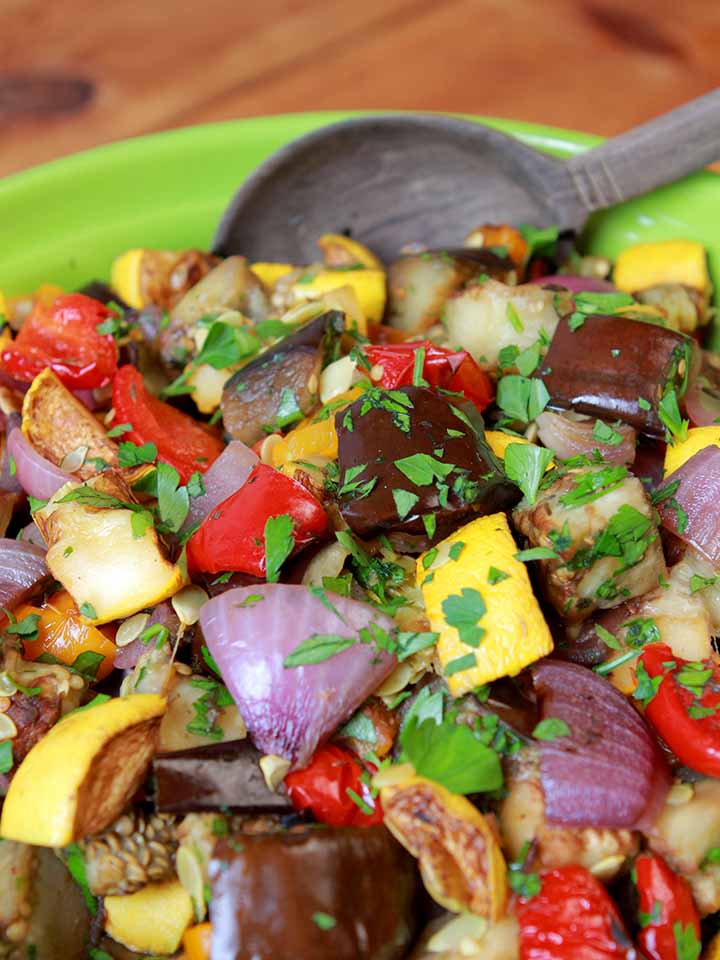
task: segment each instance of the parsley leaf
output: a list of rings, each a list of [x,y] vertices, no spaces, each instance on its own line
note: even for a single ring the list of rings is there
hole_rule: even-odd
[[[658,405],[658,416],[666,428],[666,441],[673,446],[677,442],[682,442],[687,440],[689,421],[682,418],[679,410],[677,394],[674,387],[666,390]]]
[[[507,375],[500,380],[497,391],[497,403],[504,413],[513,420],[528,422],[535,419],[545,408],[550,399],[549,394],[542,380],[534,379],[519,375]]]
[[[392,494],[396,507],[399,520],[404,520],[418,501],[419,496],[411,492],[401,489],[393,489]]]
[[[693,924],[689,922],[684,928],[680,921],[675,921],[672,928],[675,941],[677,960],[698,960],[701,952],[701,943],[696,934]]]
[[[532,731],[532,736],[536,739],[546,741],[552,741],[561,737],[569,736],[571,732],[567,723],[560,718],[548,717],[539,722]]]
[[[442,481],[455,469],[455,465],[446,463],[426,453],[417,453],[394,461],[394,466],[416,486],[424,486],[432,484],[434,480]]]
[[[320,663],[353,646],[357,642],[355,637],[344,637],[337,634],[313,634],[303,641],[286,656],[283,662],[284,668],[291,668],[311,664]]]
[[[453,793],[464,794],[496,790],[502,786],[503,778],[502,770],[497,753],[479,741],[468,727],[448,717],[439,723],[432,719],[420,720],[416,714],[407,720],[400,734],[400,740],[404,756],[412,763],[418,774],[439,783]]]
[[[477,661],[474,653],[469,653],[465,655],[454,659],[446,664],[443,671],[444,677],[449,677],[455,674],[477,666]]]
[[[279,580],[280,569],[285,560],[290,556],[295,545],[293,534],[294,524],[292,517],[287,514],[281,514],[275,517],[269,517],[265,523],[264,534],[266,565],[266,578],[268,582],[275,582]]]
[[[333,929],[336,925],[336,919],[332,916],[322,911],[318,911],[312,914],[313,923],[321,930],[326,931]]]
[[[489,566],[488,572],[487,583],[490,585],[494,585],[501,582],[506,579],[508,579],[510,575],[501,570],[498,569],[493,566]]]
[[[12,768],[14,760],[13,757],[12,740],[5,740],[0,743],[0,774],[8,773]]]
[[[461,642],[473,647],[478,647],[482,638],[486,632],[484,628],[477,625],[486,612],[487,608],[481,593],[473,588],[462,588],[459,594],[450,594],[442,602],[442,610],[447,624],[457,630]]]
[[[189,509],[189,496],[187,488],[179,485],[180,479],[178,471],[170,465],[162,461],[157,464],[157,489],[158,511],[160,519],[169,531],[175,532],[179,531],[186,519]]]
[[[632,695],[633,699],[638,700],[645,708],[653,700],[662,681],[663,677],[660,675],[651,678],[648,673],[643,662],[639,660],[634,670],[637,682],[637,686]]]
[[[520,551],[514,555],[515,559],[521,562],[527,562],[546,559],[558,559],[559,555],[556,551],[548,547],[542,546],[538,546]]]
[[[698,574],[693,574],[690,579],[689,583],[691,594],[693,594],[704,589],[714,586],[720,578],[719,576],[705,577]]]
[[[506,306],[506,316],[508,321],[516,332],[521,333],[524,331],[524,326],[515,306],[511,300],[508,300]]]
[[[92,916],[96,916],[97,912],[97,903],[96,898],[92,895],[87,878],[86,871],[85,855],[81,847],[76,843],[72,843],[65,848],[64,853],[64,857],[67,868],[73,879],[80,888],[87,907]]]
[[[504,465],[506,474],[522,491],[528,503],[532,505],[535,501],[540,482],[547,468],[553,457],[553,451],[533,444],[511,443],[506,448],[504,456]]]
[[[610,425],[598,419],[593,428],[593,439],[602,444],[614,446],[621,444],[623,440],[623,436]]]
[[[93,605],[88,602],[83,602],[79,608],[79,612],[84,616],[90,619],[97,619],[97,614],[95,609]]]
[[[118,454],[118,463],[120,467],[133,467],[153,462],[157,458],[158,452],[155,443],[149,441],[139,446],[130,441],[123,441],[119,443]]]

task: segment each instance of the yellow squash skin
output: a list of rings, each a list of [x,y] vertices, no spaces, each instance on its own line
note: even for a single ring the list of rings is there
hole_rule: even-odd
[[[431,629],[439,633],[438,654],[444,669],[449,662],[471,653],[475,655],[476,665],[452,674],[447,679],[451,694],[457,697],[500,677],[515,675],[531,663],[549,654],[553,648],[552,638],[532,589],[525,565],[514,557],[518,550],[503,513],[479,518],[460,528],[438,545],[438,555],[429,569],[425,569],[422,556],[417,560],[416,579],[421,588]],[[463,588],[475,589],[481,594],[487,608],[478,625],[486,630],[478,647],[473,649],[461,641],[456,628],[447,624],[441,604],[450,596],[459,594]],[[493,567],[509,576],[494,584],[488,584],[489,567]],[[449,558],[449,550],[456,543],[465,544],[457,560]]]
[[[630,246],[621,251],[616,260],[613,276],[614,284],[621,290],[629,293],[659,284],[676,283],[687,285],[704,292],[709,288],[709,277],[707,268],[705,248],[699,242],[688,240],[668,240]]]
[[[78,839],[76,832],[83,785],[92,767],[116,737],[111,749],[118,753],[115,780],[122,781],[124,773],[134,780],[136,771],[131,769],[137,757],[137,751],[127,758],[122,751],[122,738],[133,728],[160,720],[166,709],[166,699],[155,694],[134,694],[126,697],[116,697],[89,709],[72,713],[60,721],[30,750],[13,777],[5,799],[0,822],[0,837],[40,846],[62,847]],[[120,808],[114,811],[108,806],[108,823],[113,821],[129,798],[122,796],[122,789],[118,789]]]
[[[141,279],[142,275],[141,266],[145,250],[141,248],[136,248],[127,251],[114,260],[111,269],[111,286],[123,300],[133,308],[140,309],[145,305],[142,289]]]
[[[112,938],[130,949],[143,954],[163,955],[174,954],[180,945],[184,932],[193,921],[193,908],[190,896],[177,880],[164,883],[150,884],[133,894],[105,897],[104,904],[106,917],[105,929]]]
[[[273,262],[258,262],[250,265],[251,270],[267,287],[272,288],[279,278],[297,269],[292,264]]]
[[[357,270],[322,270],[316,273],[309,271],[292,286],[292,295],[296,302],[318,298],[335,289],[349,285],[356,294],[361,311],[368,322],[372,324],[381,322],[385,307],[386,293],[386,280],[384,270],[362,268]]]
[[[438,783],[419,776],[412,776],[400,783],[383,787],[380,794],[387,827],[404,847],[417,858],[425,887],[436,902],[454,912],[469,912],[493,921],[504,915],[507,900],[506,866],[498,838],[489,821],[463,796],[452,793]]]
[[[706,447],[711,445],[720,446],[720,425],[712,425],[708,426],[689,429],[686,440],[680,443],[667,444],[664,463],[664,473],[665,477],[672,473],[698,452]]]

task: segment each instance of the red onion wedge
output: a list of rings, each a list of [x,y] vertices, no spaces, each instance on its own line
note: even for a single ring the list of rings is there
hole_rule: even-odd
[[[22,487],[27,494],[39,500],[48,500],[62,486],[72,478],[35,451],[25,438],[20,429],[16,428],[11,431],[7,442],[9,455],[13,457],[15,464],[17,477]]]
[[[632,463],[635,457],[637,435],[635,430],[627,424],[621,423],[609,425],[601,421],[603,432],[596,430],[597,419],[589,417],[583,417],[569,413],[557,413],[546,410],[536,418],[540,439],[545,446],[551,449],[562,459],[567,459],[584,454],[590,454],[597,448],[606,462],[628,464]],[[614,439],[621,438],[617,443],[604,442],[595,438],[596,434],[601,436],[606,435]]]
[[[624,696],[604,678],[579,665],[545,658],[532,671],[543,719],[552,717],[564,721],[571,731],[568,735],[540,742],[540,771],[547,822],[567,825],[615,828],[645,829],[653,823],[663,804],[671,782],[668,766],[649,727]]]
[[[222,453],[202,476],[205,492],[202,496],[190,499],[189,511],[185,524],[186,529],[206,518],[213,509],[238,490],[245,482],[254,467],[259,461],[258,456],[248,447],[240,441],[231,441]]]
[[[617,291],[614,285],[609,281],[594,277],[567,274],[545,275],[532,281],[535,284],[543,286],[548,285],[562,286],[574,293],[586,292],[601,293],[612,293]]]
[[[387,677],[397,663],[394,656],[358,641],[321,661],[297,666],[284,666],[289,655],[310,638],[322,637],[342,648],[341,638],[357,641],[359,631],[374,624],[388,632],[394,627],[391,619],[367,604],[333,594],[315,595],[306,586],[276,583],[236,588],[208,601],[199,615],[204,638],[240,711],[255,745],[265,753],[283,756],[300,768],[306,766],[319,743],[329,736]]]
[[[50,575],[45,560],[45,550],[35,545],[12,539],[0,538],[0,606],[11,610],[32,595],[38,586]]]
[[[668,476],[656,496],[663,497],[657,505],[662,519],[662,525],[683,540],[696,548],[715,566],[720,565],[720,447],[711,445],[700,450]]]

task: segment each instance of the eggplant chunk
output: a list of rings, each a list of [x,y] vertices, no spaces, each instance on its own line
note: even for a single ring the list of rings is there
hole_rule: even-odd
[[[448,300],[442,319],[451,345],[467,350],[484,369],[494,370],[499,360],[500,353],[505,347],[516,346],[521,352],[539,342],[543,353],[559,322],[558,314],[555,308],[553,292],[531,283],[520,286],[507,286],[491,279],[482,284],[471,285]]]
[[[233,439],[251,445],[270,433],[288,426],[310,414],[316,406],[321,367],[326,339],[339,335],[344,329],[344,317],[340,312],[332,310],[322,314],[253,360],[234,374],[225,385],[222,396],[221,406],[225,431]]]
[[[413,860],[382,826],[363,828],[337,828],[314,826],[254,836],[241,834],[218,842],[209,869],[212,891],[210,914],[213,929],[212,960],[252,960],[256,958],[332,960],[396,960],[404,955],[414,932],[416,894],[419,886]]]
[[[424,550],[430,543],[442,539],[475,514],[490,514],[506,508],[518,500],[518,489],[506,479],[484,439],[475,429],[464,412],[445,397],[422,387],[404,387],[390,392],[372,387],[347,409],[336,414],[335,420],[338,437],[339,484],[337,492],[341,513],[353,532],[365,539],[381,533],[414,536],[413,550]]]
[[[457,250],[430,251],[401,257],[390,266],[388,277],[388,324],[413,334],[421,333],[440,320],[446,300],[467,284],[484,275],[510,283],[515,283],[517,276],[512,260],[486,249],[461,249]]]
[[[192,286],[171,312],[170,321],[160,337],[160,350],[163,360],[169,364],[183,363],[192,358],[197,348],[194,334],[201,318],[210,315],[219,315],[230,310],[238,311],[254,322],[264,320],[267,312],[267,297],[262,283],[250,269],[244,257],[232,256],[223,261]]]
[[[156,790],[156,805],[158,810],[178,813],[225,808],[243,811],[291,811],[292,806],[286,794],[273,792],[268,788],[259,764],[262,754],[247,740],[235,741],[157,755],[153,762]]]
[[[693,360],[692,340],[682,333],[618,315],[587,315],[580,326],[573,331],[566,319],[559,323],[547,353],[541,375],[550,396],[551,405],[610,420],[620,419],[645,435],[656,438],[664,437],[665,429],[659,415],[659,403],[667,389],[676,388],[678,398],[682,397]]]
[[[660,576],[667,573],[653,509],[639,480],[627,473],[626,467],[588,460],[588,466],[557,472],[558,476],[541,492],[532,506],[521,504],[515,511],[513,517],[516,528],[527,537],[532,547],[545,547],[556,551],[556,558],[539,560],[546,595],[557,611],[569,621],[583,621],[595,610],[615,607],[656,587]]]

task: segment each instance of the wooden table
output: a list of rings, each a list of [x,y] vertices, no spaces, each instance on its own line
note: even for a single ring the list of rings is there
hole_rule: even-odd
[[[0,175],[111,140],[182,125],[254,115],[329,108],[409,108],[501,115],[612,134],[720,84],[720,4],[711,0],[469,0],[207,0],[127,0],[123,3],[92,0],[0,0]]]

